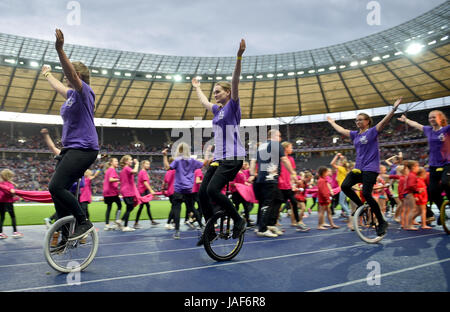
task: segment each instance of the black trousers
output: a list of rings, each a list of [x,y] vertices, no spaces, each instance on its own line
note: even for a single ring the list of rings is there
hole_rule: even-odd
[[[257,199],[259,204],[257,221],[259,232],[264,232],[267,230],[267,226],[273,226],[276,224],[279,210],[284,200],[283,196],[281,192],[278,187],[278,183],[255,183],[253,187],[256,199]]]
[[[245,200],[240,194],[238,191],[232,193],[232,199],[233,203],[235,206],[237,211],[239,211],[239,208],[242,203],[244,210],[244,214],[247,221],[248,222],[249,222],[250,216],[251,206],[249,202],[245,201]]]
[[[362,173],[357,173],[350,171],[347,175],[342,184],[341,188],[345,195],[351,199],[358,207],[364,204],[352,188],[352,186],[358,183],[363,183],[362,192],[365,199],[368,204],[372,209],[377,219],[380,224],[385,222],[378,204],[372,196],[373,186],[375,185],[378,174],[377,172],[365,171],[360,172]]]
[[[194,216],[199,224],[202,225],[201,218],[197,211],[194,207],[194,194],[192,193],[186,193],[184,194],[175,192],[172,196],[172,209],[173,217],[175,224],[175,230],[179,230],[180,222],[181,205],[184,201],[186,205],[186,211],[192,211],[194,214]]]
[[[58,217],[61,218],[72,214],[76,219],[78,223],[84,222],[86,219],[85,213],[83,212],[77,199],[69,190],[71,186],[81,178],[86,170],[93,164],[97,157],[98,151],[94,150],[72,149],[63,149],[60,154],[56,158],[59,160],[54,173],[49,184],[49,191],[52,197]]]
[[[13,228],[13,232],[17,232],[16,221],[15,213],[14,212],[13,203],[0,203],[0,233],[4,232],[3,231],[3,226],[6,212],[8,212],[11,218]]]
[[[110,215],[113,203],[116,203],[117,207],[116,215],[115,220],[119,219],[122,206],[121,200],[120,200],[119,196],[111,196],[107,197],[104,197],[104,201],[107,205],[107,207],[105,217],[105,223],[108,224],[109,224]]]
[[[89,202],[81,202],[80,205],[83,211],[86,216],[87,219],[89,219],[89,213],[88,208]]]
[[[131,213],[134,208],[134,197],[123,197],[124,202],[126,206],[126,211],[122,217],[122,219],[124,222],[124,226],[127,227],[128,225],[129,217]]]
[[[233,180],[241,168],[242,168],[243,160],[221,160],[216,162],[217,166],[212,163],[206,173],[202,182],[199,192],[200,206],[206,221],[207,221],[214,215],[213,203],[226,211],[233,220],[235,224],[242,219],[241,218],[238,213],[233,204],[226,195],[222,194],[221,191],[229,182]]]

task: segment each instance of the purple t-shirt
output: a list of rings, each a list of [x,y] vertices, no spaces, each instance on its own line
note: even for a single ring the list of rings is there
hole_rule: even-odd
[[[448,125],[434,132],[432,126],[423,126],[423,131],[428,140],[429,148],[429,166],[438,167],[443,166],[450,163],[448,155],[442,155],[442,149],[444,145],[446,138],[449,139],[448,137],[450,134],[450,125]]]
[[[228,158],[244,158],[246,154],[245,150],[240,138],[239,127],[240,126],[241,114],[240,103],[239,98],[236,102],[231,98],[226,105],[222,108],[218,105],[213,105],[212,111],[214,115],[213,122],[213,127],[215,148],[214,153],[214,160],[220,160]]]
[[[380,158],[378,142],[378,132],[375,126],[360,134],[359,135],[359,131],[350,131],[350,137],[355,147],[356,153],[355,169],[358,169],[362,171],[368,171],[375,172],[379,173],[380,162]]]
[[[67,93],[67,99],[62,106],[60,110],[60,114],[63,120],[62,138],[61,140],[64,148],[75,148],[99,150],[98,137],[95,127],[94,120],[94,109],[95,95],[91,87],[82,81],[82,89],[80,92],[70,89]]]
[[[174,191],[178,193],[192,193],[192,189],[194,184],[194,174],[195,170],[203,167],[203,163],[197,160],[191,158],[187,159],[179,157],[174,160],[170,165],[170,169],[175,169],[175,176]]]

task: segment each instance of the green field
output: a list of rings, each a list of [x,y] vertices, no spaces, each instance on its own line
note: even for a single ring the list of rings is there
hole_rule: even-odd
[[[44,218],[51,216],[55,212],[53,204],[47,205],[35,205],[19,206],[15,204],[14,209],[18,226],[23,225],[29,225],[44,224]],[[170,205],[169,201],[151,201],[151,212],[154,219],[167,219],[170,211]],[[93,222],[104,222],[105,220],[106,205],[102,202],[94,202],[89,205],[90,220]],[[148,215],[144,206],[140,219],[143,220],[148,220]],[[135,207],[130,216],[130,220],[135,220],[137,211],[139,207]],[[11,220],[7,212],[6,215],[4,226],[11,226]],[[110,220],[113,220],[116,212],[116,206],[114,203],[112,211],[110,216]],[[183,203],[181,214],[183,219],[185,215],[185,207]],[[252,210],[250,214],[256,214],[257,210],[257,203]],[[308,207],[312,205],[312,200],[308,199],[307,205]],[[121,214],[125,212],[125,206],[123,203]],[[316,205],[313,210],[317,210],[317,205]]]

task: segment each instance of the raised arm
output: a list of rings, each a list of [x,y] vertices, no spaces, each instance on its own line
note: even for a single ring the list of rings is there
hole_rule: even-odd
[[[163,156],[163,160],[164,168],[165,170],[169,170],[170,169],[170,165],[168,161],[167,154],[167,149],[164,149],[162,152]]]
[[[46,128],[42,128],[44,129],[41,129],[41,134],[43,135],[45,143],[46,143],[49,148],[55,156],[59,155],[61,151],[56,147],[49,134],[47,129]]]
[[[66,55],[63,49],[64,41],[64,35],[60,29],[56,29],[55,34],[56,38],[55,47],[58,54],[63,71],[67,79],[71,84],[75,90],[80,91],[82,90],[82,82],[76,71],[74,67]]]
[[[376,125],[376,129],[378,133],[379,132],[382,131],[389,122],[395,113],[402,100],[402,97],[398,98],[400,99],[397,99],[393,106],[393,109]]]
[[[237,58],[235,68],[232,76],[231,85],[231,98],[235,101],[237,101],[239,97],[239,86],[241,70],[242,56],[246,48],[246,44],[244,39],[241,39],[240,46],[237,54]]]
[[[210,103],[208,99],[201,89],[201,85],[199,80],[198,79],[194,77],[192,80],[192,84],[196,91],[198,97],[201,103],[204,107],[206,109],[209,111],[212,111],[213,105],[214,104]]]
[[[41,70],[41,73],[49,83],[50,85],[55,91],[66,99],[67,99],[67,91],[71,89],[65,86],[62,82],[57,79],[51,74],[51,70],[50,66],[46,65],[44,65]]]
[[[415,121],[409,119],[403,114],[398,120],[405,123],[409,126],[419,130],[422,131],[423,131],[423,125]]]
[[[337,169],[338,166],[336,164],[337,160],[343,155],[341,153],[337,153],[333,159],[330,164],[333,168]]]
[[[350,137],[350,130],[348,130],[342,127],[335,122],[335,120],[330,117],[327,117],[327,120],[334,129],[339,133],[347,137]]]

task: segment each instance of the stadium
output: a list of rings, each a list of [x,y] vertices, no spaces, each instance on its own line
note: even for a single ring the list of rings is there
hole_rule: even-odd
[[[43,219],[54,212],[54,207],[29,206],[22,201],[16,202],[18,225],[26,237],[1,245],[0,275],[3,281],[0,291],[46,291],[227,292],[286,292],[321,291],[364,292],[379,291],[448,292],[450,288],[450,259],[448,255],[449,238],[438,224],[433,224],[433,229],[414,233],[403,231],[393,221],[388,231],[396,233],[382,242],[385,248],[361,245],[355,233],[342,226],[331,235],[312,230],[300,236],[286,223],[282,244],[270,239],[261,240],[248,229],[242,251],[229,265],[213,264],[201,248],[194,248],[198,232],[182,229],[182,239],[174,242],[171,235],[163,226],[171,209],[166,197],[151,204],[160,209],[153,217],[162,221],[154,228],[143,221],[144,229],[132,233],[104,232],[103,165],[107,158],[129,155],[139,160],[150,160],[150,182],[154,191],[161,192],[165,174],[162,149],[173,145],[185,132],[196,159],[204,159],[204,146],[212,137],[211,120],[215,116],[201,105],[191,80],[198,79],[208,100],[214,103],[214,87],[219,82],[231,82],[236,60],[235,56],[207,57],[163,55],[102,48],[73,44],[67,39],[64,48],[68,58],[83,62],[90,69],[92,90],[95,94],[95,123],[100,149],[99,156],[90,168],[101,173],[92,183],[92,220],[99,229],[100,243],[99,255],[81,275],[81,283],[75,286],[68,284],[65,275],[55,274],[42,259]],[[241,115],[241,138],[248,154],[255,141],[248,133],[255,128],[259,137],[270,128],[280,129],[282,140],[292,142],[296,170],[316,174],[319,167],[328,166],[338,152],[354,161],[356,152],[351,140],[335,131],[326,120],[330,116],[346,129],[354,129],[354,117],[363,111],[372,117],[375,124],[390,112],[396,99],[403,97],[398,112],[379,136],[380,158],[382,162],[402,151],[404,159],[417,160],[420,166],[427,167],[429,162],[428,140],[424,134],[396,119],[402,114],[423,125],[428,125],[428,114],[437,109],[450,117],[450,56],[449,29],[450,1],[446,2],[404,23],[380,32],[345,42],[320,48],[275,54],[243,56],[239,92]],[[11,169],[15,174],[16,189],[31,191],[47,191],[57,162],[40,134],[45,127],[58,147],[62,147],[63,122],[59,113],[64,98],[54,91],[40,71],[43,65],[49,65],[55,78],[63,83],[64,72],[52,41],[0,33],[0,135],[1,169]],[[365,280],[368,272],[365,266],[370,259],[381,262],[384,276],[381,286],[369,287]],[[316,262],[323,272],[306,273],[295,261]],[[22,267],[43,273],[30,280],[16,278]],[[322,252],[335,261],[333,269],[319,259]],[[114,254],[122,267],[130,268],[115,276]],[[12,258],[22,250],[30,256],[21,263]],[[117,241],[126,245],[123,255],[113,246]],[[292,267],[295,272],[268,269],[274,266]],[[418,284],[416,273],[422,270],[428,271]],[[30,210],[40,210],[35,218],[27,218]],[[183,249],[189,254],[189,260],[181,263]],[[339,272],[339,267],[359,263],[350,269]],[[313,228],[314,214],[304,221]],[[192,284],[182,283],[187,273]],[[233,283],[227,283],[227,274],[231,274]],[[403,267],[397,259],[408,259]],[[290,242],[297,245],[281,249]],[[323,283],[312,277],[319,274]],[[256,205],[251,214],[256,218]],[[12,223],[6,218],[5,228]],[[298,283],[288,275],[293,273]],[[236,279],[247,274],[241,282]]]

